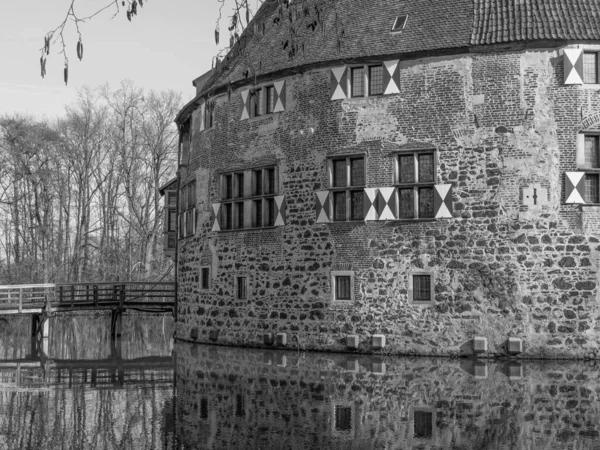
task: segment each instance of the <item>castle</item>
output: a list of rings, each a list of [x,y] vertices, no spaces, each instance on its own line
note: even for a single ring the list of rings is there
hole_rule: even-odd
[[[599,315],[600,195],[600,0],[348,0],[299,2],[266,0],[225,59],[194,82],[197,94],[175,119],[180,127],[178,234],[178,338],[188,340],[242,346],[285,346],[313,350],[373,352],[426,355],[509,354],[531,357],[596,357],[600,347]]]

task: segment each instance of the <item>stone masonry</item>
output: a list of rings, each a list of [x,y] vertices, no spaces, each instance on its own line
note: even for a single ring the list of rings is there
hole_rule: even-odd
[[[270,346],[263,335],[285,333],[288,346],[314,350],[347,351],[347,336],[358,336],[358,351],[421,355],[458,355],[472,352],[474,337],[487,337],[487,355],[506,354],[508,338],[520,338],[524,344],[521,356],[551,358],[597,357],[600,350],[599,298],[600,204],[565,204],[565,173],[577,170],[577,142],[580,131],[600,128],[600,120],[583,124],[585,118],[600,113],[600,89],[595,85],[564,85],[564,46],[496,49],[478,47],[454,53],[400,58],[399,94],[331,100],[331,69],[340,65],[339,61],[280,74],[285,83],[285,111],[240,120],[245,102],[240,92],[253,84],[249,79],[230,92],[219,90],[219,84],[205,88],[214,104],[214,126],[201,130],[202,110],[194,103],[177,119],[182,123],[191,116],[191,146],[189,162],[181,172],[181,186],[196,181],[195,231],[178,242],[178,339],[242,346]],[[330,188],[328,159],[337,155],[365,155],[365,187],[393,186],[395,155],[425,148],[436,150],[436,183],[451,184],[452,218],[316,223],[316,193]],[[214,231],[215,213],[213,205],[221,199],[220,173],[276,165],[278,194],[285,196],[285,225],[272,227]],[[432,274],[433,301],[424,305],[409,301],[410,273]],[[332,270],[353,274],[352,302],[332,301]],[[241,276],[248,278],[248,298],[237,299],[235,278]],[[210,269],[209,289],[203,289],[199,280],[202,267]],[[385,335],[386,347],[377,351],[372,345],[372,335]]]

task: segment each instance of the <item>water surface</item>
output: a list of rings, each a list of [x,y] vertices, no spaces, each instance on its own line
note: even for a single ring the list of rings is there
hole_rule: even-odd
[[[129,322],[118,353],[106,333],[104,317],[68,318],[55,322],[48,354],[31,354],[32,346],[23,324],[11,325],[12,334],[0,336],[0,449],[78,449],[152,449],[171,450],[204,449],[483,449],[508,450],[567,449],[580,450],[600,448],[600,365],[596,362],[537,361],[407,358],[325,353],[301,353],[294,351],[245,349],[172,342],[173,322],[157,316]]]

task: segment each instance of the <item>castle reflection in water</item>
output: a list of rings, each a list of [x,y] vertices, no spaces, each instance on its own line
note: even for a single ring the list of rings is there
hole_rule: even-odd
[[[459,359],[383,358],[354,355],[304,353],[225,348],[178,344],[177,349],[177,435],[182,448],[327,449],[589,449],[600,447],[599,368],[593,363],[495,361],[491,362]]]
[[[218,347],[169,341],[173,328],[149,323],[130,337],[122,357],[114,358],[108,351],[86,360],[85,351],[94,335],[93,326],[70,331],[64,335],[82,338],[60,342],[50,349],[56,353],[37,360],[26,352],[32,347],[17,340],[0,342],[0,450],[27,449],[177,449],[547,449],[600,449],[600,367],[593,361],[581,362],[494,360],[409,358]],[[82,332],[90,333],[85,344]]]

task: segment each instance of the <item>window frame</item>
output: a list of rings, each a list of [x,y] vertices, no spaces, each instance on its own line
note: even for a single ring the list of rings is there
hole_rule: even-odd
[[[583,205],[596,205],[600,204],[600,131],[589,131],[583,130],[578,133],[577,140],[577,171],[584,172],[584,176],[585,190],[582,196],[585,202]],[[596,167],[586,162],[586,151],[585,146],[586,138],[588,138],[593,137],[596,142]],[[588,181],[592,176],[597,180],[596,183],[595,201],[588,200]]]
[[[583,84],[592,85],[596,84],[600,84],[600,51],[596,50],[584,50],[583,55],[583,67],[582,78]],[[595,63],[595,71],[594,82],[586,81],[585,62],[585,55],[594,55]]]
[[[408,273],[408,288],[407,290],[409,303],[420,306],[430,306],[434,304],[435,298],[435,273],[432,271],[412,271]],[[429,289],[430,293],[429,300],[415,299],[414,290],[414,276],[429,276],[430,282]]]
[[[396,209],[398,216],[397,220],[405,221],[424,220],[431,220],[435,219],[435,211],[433,207],[433,199],[435,187],[437,180],[438,154],[436,149],[431,148],[425,149],[415,149],[397,152],[394,153],[394,185],[395,189],[394,198]],[[432,154],[432,181],[420,181],[419,156],[428,154]],[[412,217],[401,217],[401,190],[408,190],[412,188],[413,213]],[[413,155],[413,181],[401,181],[401,165],[400,158]],[[430,189],[432,192],[431,214],[427,216],[422,215],[420,209],[421,189]]]
[[[331,198],[330,206],[331,208],[330,215],[332,223],[355,222],[364,222],[365,214],[364,209],[365,195],[364,190],[367,184],[367,159],[365,154],[352,154],[350,155],[333,155],[327,158],[328,170],[329,190]],[[363,165],[363,184],[353,184],[352,173],[352,160],[362,159]],[[338,161],[345,161],[345,185],[337,186],[335,180],[336,173],[334,164]],[[336,194],[344,193],[345,211],[345,219],[336,219],[336,202],[335,200]],[[362,196],[362,206],[360,209],[360,217],[353,217],[352,212],[352,193],[360,193]]]
[[[215,101],[214,100],[205,102],[204,109],[204,116],[202,119],[204,122],[204,128],[205,130],[210,129],[214,127],[214,117]]]
[[[279,185],[278,170],[276,164],[263,166],[221,173],[219,175],[219,195],[221,203],[220,222],[222,231],[261,229],[274,227],[275,217],[274,213],[275,205],[275,199],[279,191]],[[260,172],[260,191],[256,186],[258,174]],[[228,185],[232,189],[229,193]],[[227,220],[230,216],[231,221]]]
[[[262,90],[262,86],[260,87],[256,87],[250,90],[248,103],[249,109],[249,118],[261,117],[263,114],[263,103],[264,103],[262,98],[263,94]]]
[[[354,271],[348,270],[332,270],[330,273],[331,301],[333,305],[340,306],[352,306],[354,302],[355,298],[355,276]],[[338,277],[350,277],[350,298],[337,298],[337,291]]]
[[[384,62],[372,62],[360,65],[352,65],[348,66],[349,74],[347,78],[349,97],[357,99],[366,98],[379,97],[385,95],[385,87],[383,84],[383,72],[382,75],[382,82],[381,93],[371,94],[371,69],[375,67],[381,67],[382,72],[386,70]],[[361,68],[362,72],[362,94],[355,94],[354,85],[354,71]]]
[[[196,205],[197,201],[196,194],[196,180],[192,180],[180,188],[179,203],[178,232],[178,238],[181,239],[193,236],[195,235],[197,226],[196,213]]]
[[[202,291],[206,291],[210,290],[211,284],[211,276],[210,274],[211,270],[210,266],[201,266],[199,269],[199,289]]]
[[[249,292],[249,282],[247,274],[236,274],[234,282],[234,296],[235,300],[249,300],[250,297]],[[243,290],[241,289],[242,284],[240,284],[243,279]],[[244,296],[240,296],[243,292]]]

